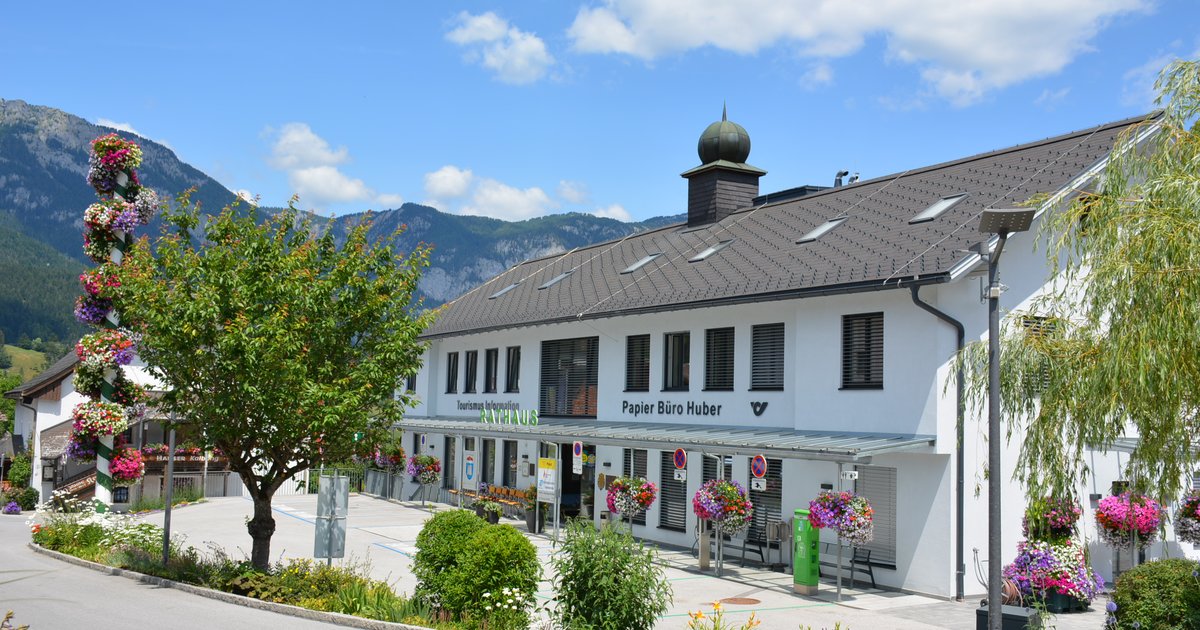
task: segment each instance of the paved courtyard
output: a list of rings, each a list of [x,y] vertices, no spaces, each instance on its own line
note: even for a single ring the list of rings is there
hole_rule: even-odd
[[[727,618],[740,621],[754,612],[763,620],[762,628],[833,628],[836,621],[853,630],[883,630],[974,629],[977,598],[961,603],[883,590],[843,589],[843,600],[838,604],[832,581],[823,581],[819,597],[805,597],[791,593],[791,575],[766,570],[738,567],[736,560],[727,560],[725,574],[720,578],[695,570],[696,560],[685,551],[662,550],[662,561],[674,591],[674,603],[656,628],[686,629],[689,610],[705,609],[717,599],[742,598],[745,604],[726,604]],[[416,537],[430,511],[416,503],[391,502],[352,493],[348,518],[345,562],[368,563],[372,576],[390,582],[398,592],[411,593],[417,584],[410,571]],[[202,549],[208,542],[221,546],[235,557],[248,556],[250,540],[243,523],[251,514],[251,501],[243,498],[219,498],[172,511],[172,532],[185,535],[187,543]],[[272,543],[272,559],[313,557],[316,496],[278,496],[274,503],[277,527]],[[1100,605],[1087,612],[1059,616],[1053,622],[1058,630],[1100,630],[1105,619]],[[549,535],[530,535],[545,566],[556,549]],[[538,600],[549,601],[553,595],[548,572],[539,587]],[[146,517],[161,524],[161,512]],[[505,520],[519,529],[525,530],[523,522]]]

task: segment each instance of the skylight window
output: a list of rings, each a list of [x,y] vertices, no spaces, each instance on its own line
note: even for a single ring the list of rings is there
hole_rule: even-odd
[[[495,299],[502,296],[507,293],[514,289],[522,283],[519,281],[513,283],[491,295],[488,299]]]
[[[818,226],[799,239],[796,243],[801,244],[815,241],[847,220],[849,217],[838,217]]]
[[[944,197],[935,202],[922,212],[910,219],[909,223],[913,224],[930,221],[936,218],[955,205],[967,195],[965,192],[960,194]]]
[[[576,271],[572,269],[562,273],[548,281],[542,285],[537,288],[540,290],[546,289],[560,282],[568,277]]]
[[[723,249],[733,242],[733,239],[729,239],[720,242],[714,245],[709,247],[690,259],[689,262],[700,262],[722,250]]]
[[[662,255],[661,253],[654,253],[646,256],[641,259],[620,272],[622,274],[627,274],[632,273],[643,267]]]

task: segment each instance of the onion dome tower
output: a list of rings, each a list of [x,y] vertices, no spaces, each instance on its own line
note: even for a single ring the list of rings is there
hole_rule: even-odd
[[[699,226],[719,221],[735,211],[750,206],[759,191],[758,179],[767,172],[745,163],[749,156],[751,145],[750,137],[743,127],[727,118],[727,111],[723,106],[722,119],[709,125],[700,136],[697,149],[701,165],[685,172],[680,175],[689,180],[688,211],[688,226]]]

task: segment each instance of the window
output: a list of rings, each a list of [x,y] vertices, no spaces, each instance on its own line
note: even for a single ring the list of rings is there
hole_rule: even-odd
[[[519,345],[506,348],[506,393],[518,393],[519,390],[521,349]]]
[[[466,351],[465,358],[465,364],[466,371],[464,387],[464,393],[476,393],[477,369],[478,350]]]
[[[648,451],[644,449],[629,449],[627,448],[623,450],[623,460],[622,475],[638,478],[647,478],[647,473]],[[644,526],[646,523],[646,511],[643,511],[631,521],[635,524]]]
[[[721,241],[715,245],[709,247],[693,257],[689,259],[689,263],[699,262],[704,260],[723,249],[733,242],[733,238],[728,240]]]
[[[442,485],[444,488],[451,489],[457,488],[457,475],[456,468],[457,446],[457,438],[453,436],[444,436],[444,457],[442,478],[443,476]]]
[[[503,452],[504,458],[502,463],[503,469],[503,485],[511,488],[515,488],[517,484],[517,470],[518,464],[517,459],[518,443],[514,440],[505,440],[503,443]]]
[[[541,348],[541,366],[539,400],[539,413],[543,416],[562,416],[595,417],[597,406],[598,356],[598,336],[570,339],[543,341]]]
[[[654,253],[646,256],[641,259],[620,272],[620,274],[630,274],[648,264],[663,254],[659,253]]]
[[[944,197],[935,202],[923,211],[909,220],[909,224],[914,224],[933,220],[948,210],[955,205],[965,197],[967,193],[965,193]]]
[[[458,352],[450,352],[447,356],[447,376],[446,393],[457,393],[458,389]]]
[[[626,375],[625,392],[648,392],[650,375],[650,334],[634,335],[627,337]]]
[[[498,353],[498,349],[494,348],[485,350],[485,368],[484,387],[483,391],[486,393],[495,393],[497,389]]]
[[[783,323],[768,324],[752,326],[751,390],[784,390],[785,331]]]
[[[862,547],[871,550],[871,564],[879,564],[894,567],[896,562],[897,488],[897,468],[861,465],[856,467],[859,477],[855,484],[855,491],[866,498],[874,510],[874,537],[872,541]]]
[[[415,393],[417,380],[417,376],[415,373],[407,376],[405,380],[405,389],[406,393]]]
[[[870,313],[843,316],[842,353],[842,389],[883,389],[883,313]]]
[[[491,295],[488,299],[495,299],[502,296],[515,288],[520,285],[520,282],[516,282],[511,284]]]
[[[705,346],[705,390],[722,391],[729,391],[733,389],[734,359],[734,327],[706,329]]]
[[[702,483],[715,479],[720,478],[728,480],[732,480],[732,457],[727,456],[704,454],[703,456],[702,475]],[[723,476],[718,477],[718,460],[723,461]]]
[[[537,288],[541,290],[547,289],[552,286],[560,282],[568,277],[576,271],[573,269],[562,273],[556,276],[542,285]]]
[[[660,452],[660,473],[659,528],[669,530],[682,532],[686,531],[688,504],[687,481],[675,481],[674,476],[675,469],[673,451],[665,450]]]
[[[840,217],[826,222],[818,226],[800,238],[796,243],[801,244],[815,241],[847,220],[848,217]]]
[[[664,380],[663,391],[687,391],[689,387],[690,365],[690,332],[678,332],[676,333],[668,333],[664,336],[665,341]]]

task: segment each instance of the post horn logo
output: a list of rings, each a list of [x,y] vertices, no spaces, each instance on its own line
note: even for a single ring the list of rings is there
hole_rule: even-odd
[[[768,402],[751,402],[752,411],[756,417],[760,416],[764,413],[768,406]]]

